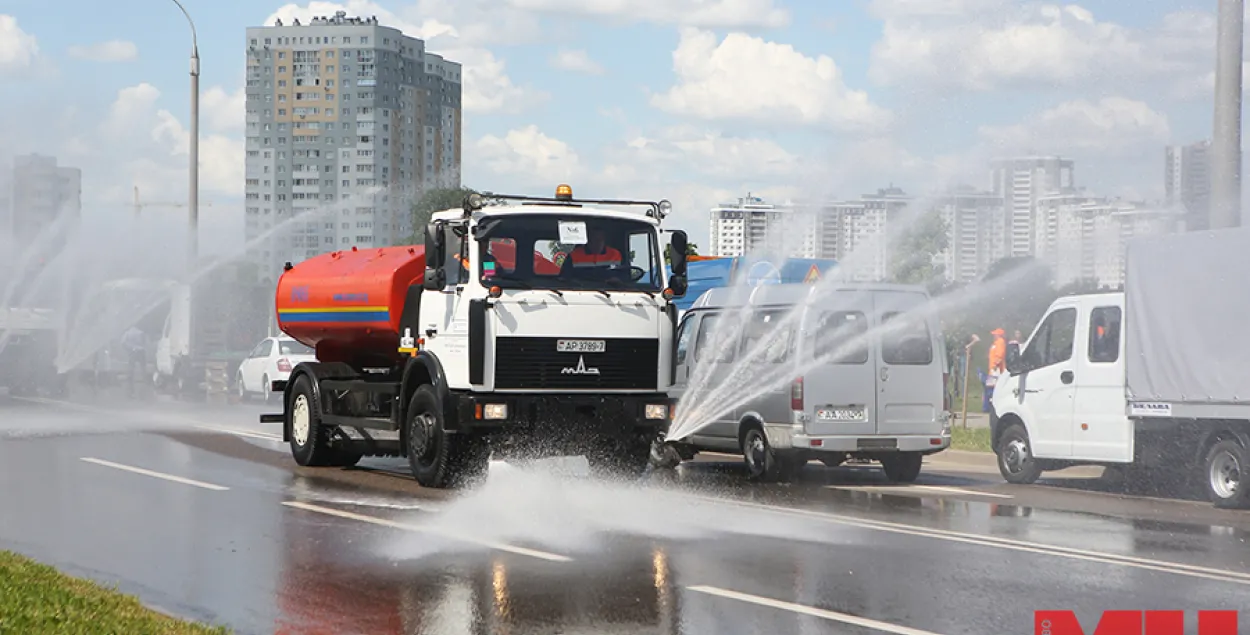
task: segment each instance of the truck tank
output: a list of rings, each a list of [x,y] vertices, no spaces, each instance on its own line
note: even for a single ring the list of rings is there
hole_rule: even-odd
[[[408,312],[416,316],[425,266],[424,248],[420,246],[390,247],[336,251],[312,257],[295,265],[279,278],[276,293],[276,310],[279,329],[294,339],[316,349],[318,359],[323,362],[346,362],[355,366],[374,364],[387,366],[400,361],[401,318]]]

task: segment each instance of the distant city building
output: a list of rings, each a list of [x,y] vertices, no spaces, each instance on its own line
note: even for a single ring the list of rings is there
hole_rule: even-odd
[[[249,241],[271,232],[274,237],[260,247],[262,264],[271,278],[284,261],[297,262],[328,250],[404,243],[412,234],[410,204],[426,189],[461,186],[461,65],[426,51],[424,42],[378,23],[376,18],[350,18],[341,10],[333,16],[247,29],[246,136],[246,236]],[[275,227],[313,209],[325,212],[310,220],[293,223],[287,232],[272,232]]]
[[[14,157],[8,191],[8,203],[5,212],[7,232],[19,246],[28,245],[46,228],[50,226],[64,213],[74,222],[81,217],[81,169],[59,166],[55,157],[32,154]]]
[[[1037,156],[998,159],[991,162],[993,187],[991,191],[1004,198],[1008,210],[1007,243],[1009,247],[1008,256],[1028,256],[1034,254],[1035,219],[1039,199],[1044,196],[1072,189],[1074,185],[1074,161],[1060,157]]]
[[[968,283],[976,280],[988,272],[990,266],[1010,253],[1009,224],[1004,199],[1001,195],[991,192],[980,191],[970,186],[959,186],[933,199],[934,210],[944,218],[948,231],[948,249],[941,255],[948,282]]]
[[[835,202],[825,205],[819,217],[820,248],[817,257],[834,259],[838,261],[842,278],[851,281],[883,281],[889,278],[891,254],[890,235],[891,227],[913,200],[902,189],[891,186],[853,200]]]
[[[1036,257],[1053,268],[1056,286],[1083,282],[1109,287],[1123,285],[1126,247],[1129,240],[1141,236],[1176,232],[1184,218],[1182,214],[1166,208],[1150,207],[1103,197],[1091,196],[1075,189],[1040,199]]]
[[[1186,230],[1204,230],[1210,227],[1211,187],[1210,141],[1201,141],[1193,144],[1181,146],[1168,146],[1165,150],[1165,199],[1167,204],[1185,211]]]
[[[733,257],[751,254],[808,258],[816,257],[816,231],[817,221],[814,210],[801,209],[791,204],[775,205],[749,194],[734,203],[722,203],[710,211],[710,225],[711,255],[723,257]]]

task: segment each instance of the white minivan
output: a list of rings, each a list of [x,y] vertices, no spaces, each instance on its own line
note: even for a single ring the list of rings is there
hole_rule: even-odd
[[[946,354],[939,319],[926,309],[931,298],[922,286],[825,282],[820,284],[770,284],[751,288],[731,287],[708,290],[684,313],[678,330],[675,383],[671,391],[676,400],[677,424],[690,408],[706,419],[696,431],[669,430],[684,437],[668,442],[686,461],[701,451],[742,453],[751,480],[787,480],[813,458],[833,467],[853,458],[879,461],[889,481],[910,482],[919,476],[923,457],[948,449],[950,442],[949,409],[945,398]]]

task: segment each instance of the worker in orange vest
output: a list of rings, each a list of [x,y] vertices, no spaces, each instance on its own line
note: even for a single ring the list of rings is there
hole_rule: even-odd
[[[606,232],[601,228],[591,228],[588,233],[588,244],[580,245],[573,249],[569,256],[573,269],[594,268],[615,268],[620,267],[623,261],[621,252],[606,244]]]
[[[993,342],[989,350],[988,360],[989,364],[988,373],[994,375],[1000,374],[1005,371],[1005,363],[1007,347],[1005,339],[1005,331],[1000,328],[991,332],[994,338]]]

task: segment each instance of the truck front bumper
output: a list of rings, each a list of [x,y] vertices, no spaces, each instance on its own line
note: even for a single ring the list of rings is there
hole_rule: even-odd
[[[561,394],[534,394],[518,395],[503,393],[465,393],[453,393],[458,422],[460,430],[477,432],[506,431],[549,428],[561,430],[582,429],[611,433],[626,433],[657,432],[666,430],[672,419],[673,407],[677,401],[664,394],[611,395]]]

